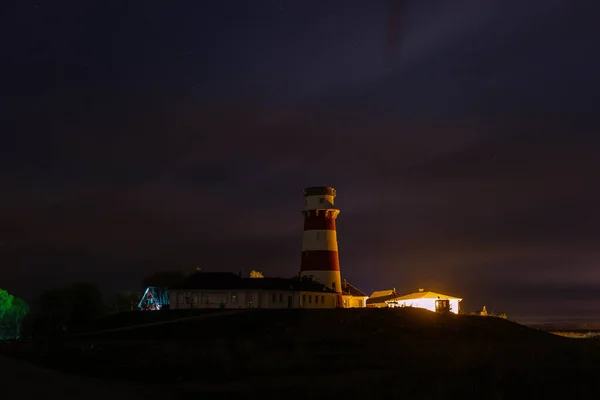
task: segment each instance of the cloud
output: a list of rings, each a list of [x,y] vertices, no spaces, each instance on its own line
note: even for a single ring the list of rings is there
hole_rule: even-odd
[[[198,66],[199,76],[211,76],[212,58],[200,67],[177,53],[193,44],[182,39],[163,57],[171,62],[156,72],[165,82],[149,86],[150,69],[124,86],[104,85],[93,79],[96,69],[74,71],[86,84],[66,86],[53,95],[44,92],[32,103],[24,95],[12,104],[14,136],[0,151],[0,183],[5,190],[0,202],[2,256],[9,274],[51,270],[71,276],[89,276],[109,287],[121,269],[131,285],[151,269],[174,266],[215,270],[261,269],[269,275],[291,275],[298,269],[302,222],[302,187],[329,183],[338,189],[340,257],[344,275],[365,291],[392,286],[408,291],[423,286],[464,296],[475,307],[489,301],[516,313],[527,292],[519,284],[550,298],[554,286],[566,282],[573,286],[598,280],[593,268],[600,223],[594,210],[600,198],[595,188],[599,122],[593,111],[594,84],[584,79],[596,64],[588,58],[590,18],[559,14],[554,2],[545,8],[528,4],[517,17],[513,7],[501,2],[464,2],[428,14],[428,5],[414,2],[408,10],[399,63],[385,66],[376,58],[385,43],[385,17],[370,10],[359,25],[345,25],[359,8],[347,10],[338,24],[320,25],[319,35],[332,34],[325,40],[306,41],[302,52],[278,61],[258,57],[250,70],[241,61],[253,54],[214,54],[215,59],[229,61],[228,67],[192,94],[180,87]],[[44,75],[58,71],[64,79],[72,63],[66,61]],[[286,33],[297,39],[306,32],[290,24]],[[220,87],[236,70],[250,71]],[[319,62],[309,63],[307,55],[319,55]],[[344,37],[348,39],[333,50],[330,46]],[[261,54],[269,55],[272,49],[260,47]],[[253,34],[267,36],[268,29]]]

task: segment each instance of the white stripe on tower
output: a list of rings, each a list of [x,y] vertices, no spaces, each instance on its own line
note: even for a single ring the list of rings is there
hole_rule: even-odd
[[[303,236],[303,251],[331,251],[338,252],[337,239],[337,234],[335,230],[305,230]]]

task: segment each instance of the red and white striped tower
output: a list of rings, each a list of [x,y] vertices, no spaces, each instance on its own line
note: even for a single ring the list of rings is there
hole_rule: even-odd
[[[336,196],[336,190],[331,187],[309,187],[304,190],[305,206],[302,212],[304,216],[304,228],[300,276],[313,276],[316,281],[340,293],[342,289],[339,261],[336,228],[336,219],[340,211],[334,205],[334,200]]]

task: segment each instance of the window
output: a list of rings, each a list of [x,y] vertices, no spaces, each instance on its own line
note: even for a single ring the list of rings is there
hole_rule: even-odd
[[[306,304],[306,296],[304,293],[302,296],[302,303],[303,305]]]
[[[318,304],[319,300],[319,298],[316,294],[315,299],[315,303]]]
[[[308,300],[309,304],[312,303],[312,295],[309,295],[308,298],[309,302]]]
[[[272,302],[276,302],[276,295],[274,292],[272,295]]]
[[[322,295],[321,298],[321,303],[324,304],[324,295]]]
[[[237,303],[237,295],[236,293],[232,293],[231,296],[231,303]]]
[[[282,303],[283,301],[283,295],[281,294],[279,294],[279,302]]]
[[[324,203],[324,198],[319,198],[319,203],[322,204]]]

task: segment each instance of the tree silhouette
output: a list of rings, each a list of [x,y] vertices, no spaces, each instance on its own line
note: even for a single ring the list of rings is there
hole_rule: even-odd
[[[16,298],[8,293],[7,291],[0,289],[0,340],[17,339],[21,337],[21,324],[30,309],[25,302],[20,298]]]
[[[111,300],[110,307],[112,311],[120,312],[131,311],[136,310],[139,302],[142,296],[142,292],[123,291],[114,295]]]
[[[55,332],[76,325],[84,324],[100,317],[108,310],[103,301],[102,295],[96,286],[85,282],[75,283],[67,287],[48,290],[42,294],[38,300],[38,304],[35,323],[37,332]]]
[[[142,288],[145,289],[150,286],[166,288],[172,287],[172,286],[181,282],[185,278],[185,274],[180,270],[167,270],[155,273],[145,278],[142,283]]]

